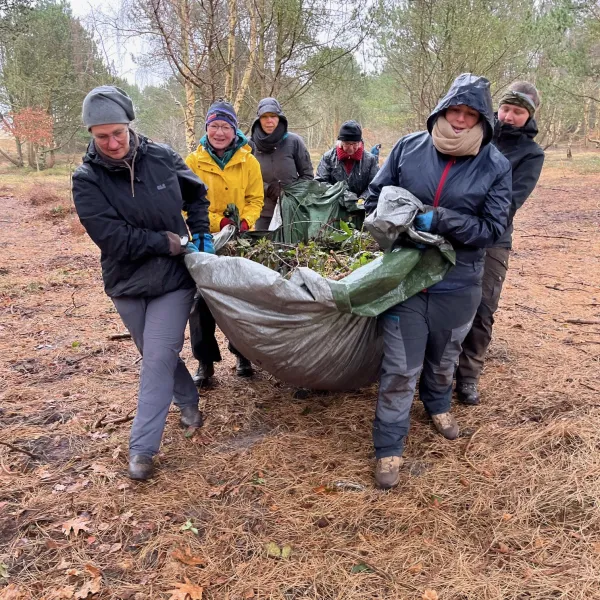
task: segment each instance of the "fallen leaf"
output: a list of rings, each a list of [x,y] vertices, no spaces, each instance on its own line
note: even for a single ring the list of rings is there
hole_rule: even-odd
[[[468,488],[470,487],[470,485],[469,481],[464,478],[460,478],[459,482],[463,487]]]
[[[83,480],[75,483],[67,487],[66,491],[69,493],[74,493],[83,489],[88,486],[90,482],[87,478]]]
[[[129,571],[133,569],[135,565],[133,560],[128,558],[120,562],[118,565],[123,571]]]
[[[120,484],[119,484],[117,489],[121,491],[127,490],[128,489],[131,487],[129,483],[125,482]]]
[[[108,478],[112,478],[116,476],[116,472],[110,470],[104,465],[97,463],[93,463],[91,466],[92,471],[97,474]]]
[[[172,551],[172,556],[177,560],[187,565],[194,566],[206,565],[206,560],[202,558],[193,555],[190,546],[183,548],[178,548]]]
[[[513,517],[513,515],[508,513],[504,513],[502,516],[502,520],[506,522],[507,521],[511,520]]]
[[[90,545],[94,544],[96,541],[96,537],[94,536],[90,536],[86,539],[86,543],[89,545]]]
[[[531,578],[533,576],[533,572],[531,568],[527,567],[524,570],[523,574],[523,578],[527,580]]]
[[[255,594],[254,589],[250,588],[243,593],[243,596],[244,600],[249,600],[253,598],[254,598]]]
[[[65,571],[65,574],[68,576],[76,576],[80,575],[80,571],[79,570],[74,568],[70,568]]]
[[[597,553],[595,554],[600,554],[600,542],[597,542],[592,545],[593,552]]]
[[[133,515],[133,511],[128,511],[119,516],[121,520],[121,521],[125,522],[130,519]]]
[[[313,488],[313,492],[319,494],[332,494],[336,492],[337,490],[329,487],[325,485],[322,485],[315,488]]]
[[[0,563],[0,577],[3,578],[8,579],[9,576],[8,571],[8,566],[4,563]]]
[[[421,563],[417,563],[408,568],[408,572],[416,574],[421,572],[423,568],[423,564]]]
[[[45,600],[67,600],[73,598],[75,590],[75,586],[65,586],[61,588],[50,592],[50,595],[44,597]]]
[[[373,571],[369,566],[363,563],[360,563],[355,565],[351,568],[351,572],[352,574],[363,573],[372,573]]]
[[[438,596],[437,592],[431,589],[426,589],[422,597],[422,600],[439,600],[439,596]]]
[[[176,583],[176,589],[170,590],[167,593],[171,594],[169,600],[202,600],[203,588],[196,585],[192,584],[188,578],[185,578],[185,583]]]
[[[89,532],[88,523],[89,525],[89,520],[84,517],[76,517],[67,521],[62,524],[62,529],[63,533],[67,536],[72,532],[76,535],[78,535],[80,531]]]
[[[110,528],[110,524],[106,523],[100,523],[97,528],[98,530],[102,532],[107,530]]]
[[[534,546],[537,550],[538,549],[542,548],[545,544],[544,540],[541,538],[536,538],[534,542]]]
[[[6,587],[1,589],[0,590],[0,600],[25,600],[25,590],[15,584],[11,584]]]
[[[109,555],[118,551],[122,548],[122,544],[120,543],[115,543],[111,545],[108,551]]]
[[[53,491],[57,492],[61,492],[66,490],[66,486],[62,484],[57,484],[53,487]]]
[[[211,580],[211,585],[222,585],[228,582],[229,580],[229,578],[224,576],[220,576],[213,580]]]
[[[281,556],[281,550],[277,544],[273,542],[269,542],[266,546],[266,550],[268,558],[269,557],[276,558],[280,558]]]
[[[113,460],[117,460],[117,459],[120,455],[122,453],[122,449],[120,445],[113,450],[112,455],[111,455]]]
[[[103,575],[100,569],[90,564],[86,564],[84,568],[87,572],[91,574],[93,578],[99,578]]]
[[[510,549],[509,546],[504,543],[500,542],[499,541],[497,548],[500,553],[506,554],[510,553]]]
[[[325,517],[322,517],[316,521],[315,524],[320,528],[324,528],[330,525],[330,521]]]
[[[88,595],[92,594],[92,595],[96,594],[100,591],[102,579],[98,578],[94,578],[86,583],[85,583],[81,589],[76,593],[74,597],[80,600],[84,600],[88,598]]]
[[[180,527],[180,531],[185,531],[190,530],[193,534],[197,535],[199,534],[199,530],[195,527],[194,527],[191,519],[188,519],[185,524]]]
[[[282,547],[281,552],[281,558],[284,559],[289,559],[292,553],[292,548],[290,545],[286,545]]]

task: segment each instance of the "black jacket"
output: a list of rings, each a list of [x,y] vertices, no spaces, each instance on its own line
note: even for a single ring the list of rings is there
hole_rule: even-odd
[[[429,289],[434,293],[481,284],[483,272],[485,248],[493,246],[504,232],[509,219],[511,200],[511,169],[508,160],[490,143],[493,135],[494,115],[488,90],[490,84],[483,78],[465,74],[458,78],[427,120],[428,131],[408,135],[399,140],[370,186],[365,205],[367,212],[374,210],[382,187],[391,185],[405,188],[427,205],[433,205],[437,192],[438,204],[434,214],[431,231],[447,238],[456,250],[457,262],[442,282]],[[453,157],[442,154],[434,147],[430,133],[438,115],[452,105],[465,104],[480,112],[484,129],[482,146],[477,156]]]
[[[508,124],[503,124],[497,119],[495,125],[493,143],[510,162],[512,169],[512,202],[508,226],[505,232],[496,243],[495,247],[512,248],[513,219],[516,212],[525,202],[534,189],[540,176],[544,161],[544,150],[533,140],[538,132],[537,124],[534,119],[530,119],[523,127],[518,128]]]
[[[378,159],[369,152],[364,149],[362,159],[354,165],[352,171],[348,175],[342,162],[338,160],[336,146],[323,155],[317,169],[316,180],[331,184],[341,181],[347,182],[349,189],[356,194],[359,198],[364,196],[367,192],[369,185],[378,172]]]
[[[76,210],[85,229],[101,251],[102,274],[106,293],[111,297],[130,296],[154,297],[179,289],[194,287],[194,283],[185,266],[182,255],[174,257],[169,256],[168,231],[183,235],[189,233],[181,211],[187,211],[187,223],[191,233],[209,233],[208,204],[205,185],[185,164],[179,155],[166,145],[159,144],[139,135],[139,146],[135,157],[133,176],[126,166],[113,166],[106,163],[96,151],[93,141],[89,146],[82,165],[73,174],[73,193]]]

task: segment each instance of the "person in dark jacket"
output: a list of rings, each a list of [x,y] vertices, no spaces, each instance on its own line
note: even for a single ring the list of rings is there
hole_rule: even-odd
[[[257,116],[251,128],[251,140],[254,145],[254,154],[260,164],[264,186],[264,204],[260,217],[254,226],[256,230],[267,230],[272,219],[277,202],[281,194],[282,186],[292,183],[300,179],[313,180],[314,172],[309,153],[302,138],[298,135],[288,131],[288,122],[279,102],[274,98],[267,97],[261,100],[258,105]]]
[[[511,198],[511,171],[509,161],[491,144],[494,122],[490,85],[487,79],[466,73],[459,76],[428,118],[426,131],[405,136],[396,143],[384,165],[371,184],[365,204],[367,212],[374,211],[383,186],[397,186],[407,189],[426,205],[427,211],[417,216],[414,222],[415,228],[444,236],[456,250],[456,264],[442,281],[388,310],[381,318],[384,348],[373,436],[377,462],[375,476],[378,487],[389,488],[398,484],[404,441],[409,429],[410,410],[420,371],[419,395],[438,432],[448,439],[457,439],[459,428],[450,411],[454,366],[461,349],[461,343],[468,332],[480,302],[485,248],[494,245],[504,232],[509,218]]]
[[[179,355],[183,345],[185,329],[195,292],[195,285],[183,261],[185,251],[214,252],[208,221],[208,204],[205,185],[185,164],[180,156],[166,145],[158,144],[130,129],[129,124],[135,117],[132,101],[123,90],[112,86],[102,86],[90,91],[83,103],[83,122],[93,136],[82,163],[73,174],[73,198],[80,221],[100,251],[104,287],[143,357],[136,415],[132,427],[129,446],[129,476],[133,479],[147,479],[153,475],[153,456],[158,452],[171,400],[180,408],[182,426],[202,426],[202,416],[198,408],[198,393],[191,376]],[[187,211],[187,227],[181,211]],[[190,231],[193,243],[189,242]]]
[[[529,82],[516,82],[500,101],[495,123],[493,143],[511,163],[512,171],[512,201],[508,226],[505,232],[486,253],[482,290],[482,298],[470,332],[464,340],[456,376],[456,391],[459,402],[469,405],[477,405],[480,401],[478,383],[483,367],[485,355],[491,340],[494,318],[507,272],[510,252],[512,245],[513,219],[517,211],[525,202],[537,184],[544,161],[544,151],[534,140],[538,132],[534,116],[539,103],[539,95],[535,87]]]
[[[355,193],[359,198],[363,198],[367,191],[369,185],[378,171],[378,159],[369,152],[365,150],[362,138],[362,128],[356,121],[350,120],[342,124],[339,132],[337,145],[323,155],[318,166],[315,179],[332,185],[340,181],[347,182],[349,190]]]
[[[380,152],[382,144],[380,143],[372,147],[370,151],[372,155],[376,157],[377,161],[378,165],[379,163]]]

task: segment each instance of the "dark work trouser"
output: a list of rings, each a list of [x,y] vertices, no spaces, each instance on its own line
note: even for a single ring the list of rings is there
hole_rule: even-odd
[[[115,306],[143,358],[139,387],[137,412],[133,422],[130,438],[130,455],[154,456],[158,452],[169,408],[172,400],[180,407],[188,405],[198,406],[198,391],[186,366],[179,356],[183,346],[185,329],[195,293],[195,289],[182,289],[152,298],[128,297],[112,298]]]
[[[421,371],[419,390],[420,397],[428,413],[434,415],[448,412],[450,408],[454,367],[461,350],[461,343],[468,332],[481,298],[481,287],[473,286],[463,290],[440,293],[422,292],[395,306],[382,315],[381,324],[383,331],[384,354],[380,376],[379,392],[375,419],[373,425],[373,439],[377,458],[402,455],[405,438],[409,431],[410,413],[418,378]]]
[[[194,301],[192,310],[189,316],[190,332],[190,340],[194,357],[199,361],[205,364],[222,361],[218,343],[215,336],[216,323],[211,312],[202,296],[198,294]],[[245,358],[229,343],[228,350],[240,358]]]
[[[268,230],[270,224],[273,217],[271,216],[267,216],[269,217],[260,217],[256,222],[254,228],[257,231],[261,231]]]
[[[497,310],[502,289],[507,273],[510,249],[506,248],[491,248],[486,251],[485,267],[482,285],[482,298],[470,331],[462,344],[463,349],[459,359],[459,364],[456,374],[457,383],[477,383],[481,375],[484,363],[485,356],[492,337],[492,330],[494,322],[494,314]]]

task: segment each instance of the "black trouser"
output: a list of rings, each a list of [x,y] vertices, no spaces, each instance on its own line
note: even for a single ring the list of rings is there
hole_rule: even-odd
[[[459,359],[459,364],[456,374],[457,383],[477,383],[480,377],[483,368],[485,356],[492,337],[492,330],[494,322],[494,314],[497,310],[502,289],[507,273],[510,248],[491,248],[486,251],[485,266],[482,287],[482,299],[477,311],[472,328],[462,344],[463,349]]]
[[[205,364],[222,361],[219,347],[215,336],[216,324],[214,319],[206,303],[200,294],[195,299],[189,318],[190,332],[190,339],[194,357],[199,361]],[[237,351],[229,341],[228,350],[240,358],[244,358],[242,354]]]

